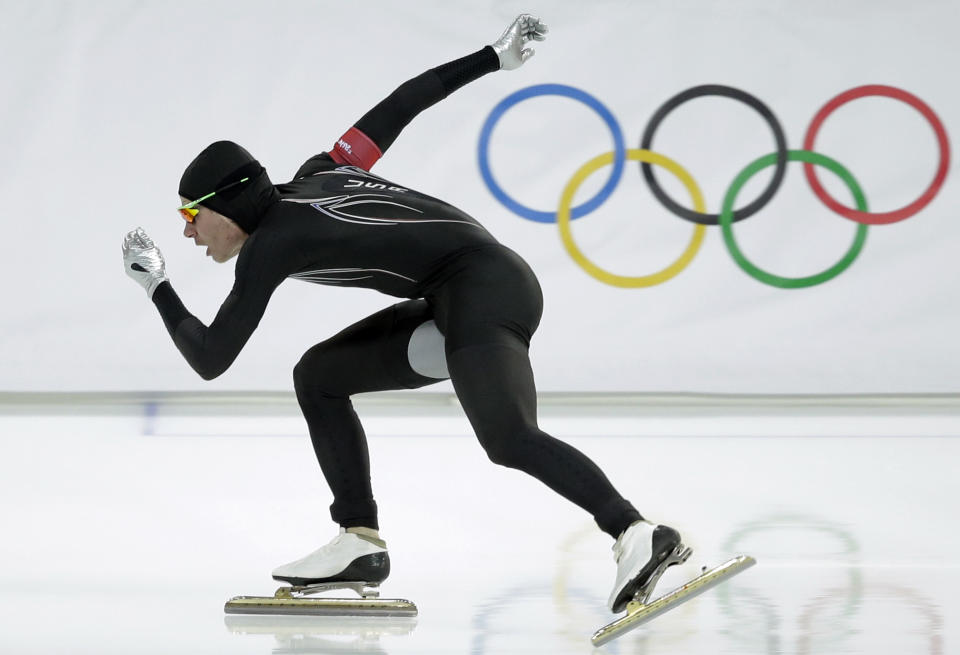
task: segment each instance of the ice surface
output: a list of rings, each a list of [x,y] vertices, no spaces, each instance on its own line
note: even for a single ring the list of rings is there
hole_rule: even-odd
[[[610,543],[583,512],[517,471],[492,466],[461,420],[447,417],[376,417],[368,421],[375,493],[381,509],[381,530],[390,547],[394,570],[382,593],[414,600],[421,610],[416,621],[225,617],[222,606],[230,596],[273,593],[269,570],[324,543],[336,532],[326,512],[330,500],[301,420],[294,417],[90,415],[0,415],[0,653],[583,653],[592,651],[588,637],[612,618],[603,607],[614,573]],[[679,528],[695,553],[687,565],[670,570],[657,589],[664,591],[739,552],[757,557],[757,567],[600,650],[609,653],[947,653],[957,641],[958,533],[956,507],[960,434],[953,423],[933,417],[892,417],[881,430],[875,416],[760,416],[743,415],[623,420],[570,416],[545,419],[544,426],[590,455],[646,516]]]

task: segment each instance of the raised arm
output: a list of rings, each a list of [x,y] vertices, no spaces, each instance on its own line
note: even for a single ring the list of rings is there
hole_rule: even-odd
[[[496,42],[474,53],[429,70],[404,83],[367,113],[339,139],[330,152],[330,156],[338,163],[352,165],[369,170],[390,146],[408,123],[421,112],[466,84],[486,74],[500,69],[511,70],[517,68],[534,54],[534,49],[523,47],[532,40],[543,41],[548,27],[537,18],[524,14],[516,18]]]

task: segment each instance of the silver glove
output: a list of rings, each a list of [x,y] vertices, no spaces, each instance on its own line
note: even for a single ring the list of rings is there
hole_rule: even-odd
[[[124,267],[127,274],[144,288],[151,299],[154,292],[161,283],[168,280],[165,273],[165,263],[161,252],[143,229],[138,227],[137,229],[128,233],[125,238],[122,247]]]
[[[516,69],[534,55],[534,49],[524,47],[530,40],[543,41],[548,30],[547,26],[541,22],[539,18],[526,14],[520,14],[503,34],[492,46],[496,52],[500,61],[500,68],[504,70]]]

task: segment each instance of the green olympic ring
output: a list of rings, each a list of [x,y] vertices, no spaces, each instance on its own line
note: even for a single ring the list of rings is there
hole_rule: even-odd
[[[760,158],[751,163],[738,174],[725,195],[719,220],[725,244],[731,255],[741,269],[756,280],[772,286],[785,289],[810,287],[831,280],[849,267],[860,253],[866,240],[868,226],[862,223],[858,225],[853,243],[841,260],[829,268],[817,274],[798,278],[783,277],[764,271],[749,261],[737,245],[733,232],[733,209],[736,196],[747,181],[759,171],[777,163],[777,154],[773,153]],[[803,150],[789,150],[787,161],[797,161],[822,166],[833,172],[845,183],[852,193],[858,210],[862,212],[867,212],[867,203],[861,188],[848,170],[836,161],[819,153]]]

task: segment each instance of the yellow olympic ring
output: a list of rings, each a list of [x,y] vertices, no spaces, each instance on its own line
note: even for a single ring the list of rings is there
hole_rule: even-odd
[[[574,241],[571,230],[571,207],[575,193],[582,183],[594,172],[602,167],[613,163],[614,153],[611,151],[593,158],[576,171],[562,193],[557,213],[557,225],[565,248],[574,261],[590,275],[604,283],[623,288],[649,287],[664,283],[681,272],[692,261],[702,244],[707,228],[701,224],[695,224],[693,235],[686,249],[677,260],[659,272],[643,276],[623,276],[612,273],[594,264],[583,254]],[[644,162],[660,166],[672,173],[681,181],[690,194],[694,210],[699,213],[707,213],[701,191],[690,174],[676,162],[660,154],[644,149],[627,149],[626,160]]]

